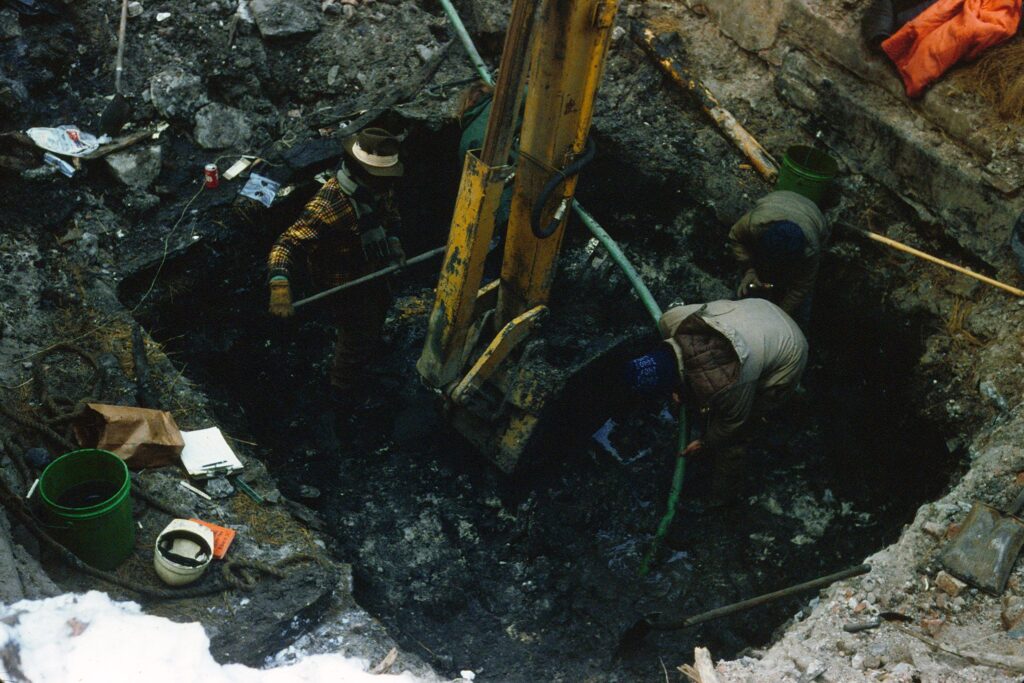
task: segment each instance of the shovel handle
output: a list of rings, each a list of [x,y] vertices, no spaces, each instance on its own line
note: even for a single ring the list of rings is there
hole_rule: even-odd
[[[122,4],[118,37],[118,44],[115,65],[115,93],[119,94],[122,92],[121,87],[121,78],[123,70],[123,60],[128,12],[129,0],[122,0]]]
[[[781,598],[788,597],[809,590],[818,589],[828,586],[837,581],[871,572],[871,566],[867,564],[862,564],[826,576],[742,601],[708,611],[676,622],[654,623],[649,626],[653,630],[678,630],[747,610]]]
[[[298,308],[313,302],[372,280],[388,275],[393,272],[421,262],[445,252],[447,247],[439,247],[409,259],[403,264],[392,265],[377,271],[302,299],[293,303],[293,308]]]

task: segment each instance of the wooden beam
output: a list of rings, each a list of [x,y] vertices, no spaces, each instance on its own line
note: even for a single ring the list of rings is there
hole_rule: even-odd
[[[689,69],[681,64],[669,49],[658,41],[654,31],[640,21],[633,20],[630,25],[631,37],[674,83],[685,92],[692,96],[701,108],[714,122],[722,133],[748,158],[750,162],[766,181],[774,183],[778,176],[779,168],[777,162],[749,131],[726,109],[720,104],[715,96],[699,78]]]

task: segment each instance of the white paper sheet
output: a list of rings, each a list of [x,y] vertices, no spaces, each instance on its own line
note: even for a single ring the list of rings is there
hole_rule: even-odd
[[[228,473],[232,473],[243,469],[243,465],[227,443],[219,428],[213,427],[201,430],[181,432],[185,445],[181,454],[181,460],[189,475],[193,477],[206,477]]]

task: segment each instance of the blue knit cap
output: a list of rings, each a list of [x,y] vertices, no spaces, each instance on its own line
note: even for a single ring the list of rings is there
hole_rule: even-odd
[[[767,225],[760,235],[759,242],[759,252],[763,257],[772,258],[794,258],[801,255],[806,245],[806,238],[802,229],[795,223],[791,221],[776,221]]]
[[[649,353],[627,362],[624,370],[626,386],[639,393],[652,393],[662,390],[669,390],[679,382],[678,369],[675,352],[667,343],[663,343]]]

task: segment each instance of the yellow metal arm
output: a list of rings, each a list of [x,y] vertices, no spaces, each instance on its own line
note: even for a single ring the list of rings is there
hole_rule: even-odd
[[[498,307],[497,321],[500,325],[526,310],[548,301],[564,230],[565,217],[550,238],[537,239],[530,226],[534,204],[550,177],[583,151],[589,134],[597,89],[601,78],[615,12],[618,6],[617,0],[548,0],[541,7],[538,30],[534,43],[516,176]],[[547,225],[564,200],[573,196],[577,178],[572,176],[564,182],[541,212],[541,223]]]
[[[481,156],[467,155],[450,231],[448,247],[437,289],[435,303],[429,320],[426,345],[416,367],[426,382],[436,387],[443,387],[457,379],[465,364],[465,343],[467,332],[472,324],[477,292],[481,285],[487,250],[493,236],[495,215],[509,170],[506,166],[514,135],[514,123],[521,101],[529,44],[536,12],[536,0],[515,0],[502,56],[501,69]]]
[[[459,383],[453,391],[451,397],[455,403],[463,402],[468,393],[480,388],[515,348],[527,338],[536,325],[545,318],[549,308],[545,306],[539,306],[522,314],[510,322],[498,333],[463,379]]]

